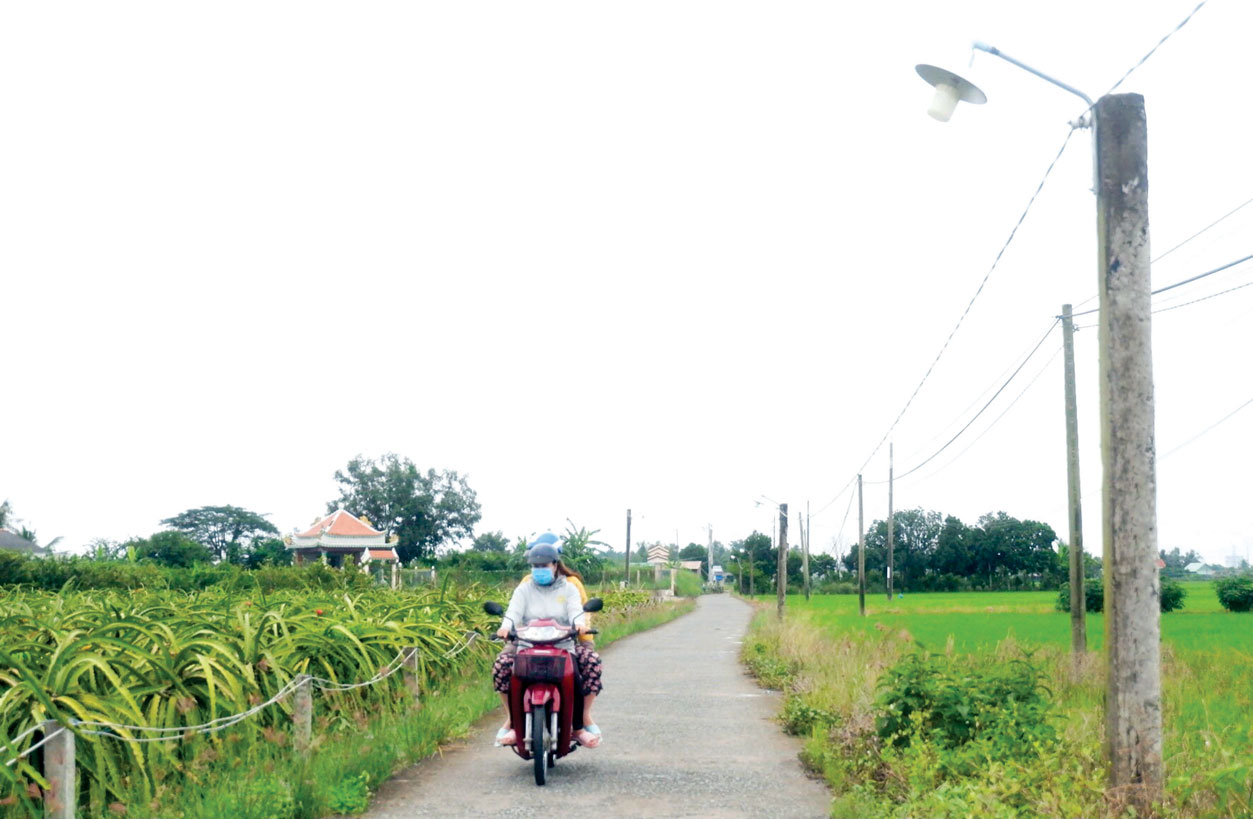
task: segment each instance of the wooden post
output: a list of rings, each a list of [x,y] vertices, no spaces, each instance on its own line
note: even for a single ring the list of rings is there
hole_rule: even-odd
[[[865,549],[864,526],[864,512],[862,486],[862,477],[859,473],[857,477],[858,505],[859,512],[858,521],[859,530],[858,541],[858,578],[859,614],[864,617],[866,613],[865,602]]]
[[[776,582],[777,594],[777,615],[781,620],[784,614],[787,583],[787,538],[788,508],[786,503],[780,503],[779,510],[778,561]]]
[[[1095,106],[1099,257],[1101,438],[1103,461],[1103,534],[1106,647],[1108,652],[1106,734],[1114,798],[1134,806],[1137,815],[1148,815],[1162,794],[1163,777],[1160,666],[1160,590],[1157,560],[1154,412],[1151,349],[1150,247],[1148,214],[1147,129],[1143,96],[1134,93],[1102,96]]]
[[[887,558],[885,583],[887,600],[891,601],[893,597],[894,551],[894,521],[893,498],[893,444],[889,443],[888,513],[887,526]]]
[[[78,793],[76,778],[76,754],[75,735],[67,728],[53,719],[42,722],[41,729],[45,737],[53,737],[42,745],[43,761],[43,772],[49,786],[44,796],[46,819],[74,819]]]
[[[297,676],[298,683],[294,693],[293,721],[294,725],[294,742],[297,752],[307,756],[311,748],[312,742],[312,677],[306,673]]]
[[[1062,307],[1062,318],[1064,357],[1064,385],[1065,419],[1067,451],[1070,615],[1072,638],[1073,669],[1076,674],[1081,671],[1086,649],[1086,597],[1084,587],[1084,572],[1081,499],[1078,448],[1077,404],[1075,379],[1072,306],[1066,303]]]

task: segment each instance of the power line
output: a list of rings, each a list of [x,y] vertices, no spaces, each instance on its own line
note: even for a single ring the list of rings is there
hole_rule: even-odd
[[[1048,338],[1054,328],[1060,320],[1055,319],[1050,325],[1033,349],[1009,377],[974,416],[955,434],[933,454],[909,470],[897,476],[898,480],[907,477],[920,469],[944,451],[962,435],[988,408],[1022,370]],[[869,481],[873,485],[887,483],[887,481]]]
[[[1170,254],[1194,240],[1253,202],[1253,198],[1250,198],[1226,214],[1220,217],[1192,235],[1180,242],[1151,261],[1151,264],[1156,264]]]
[[[995,257],[993,262],[947,338],[902,409],[882,437],[857,471],[861,473],[881,448],[896,427],[931,374],[984,288],[991,275],[996,269],[1066,148],[1075,130],[1073,126],[1068,131],[1059,149],[1048,166],[1024,209]],[[851,486],[855,479],[855,474],[838,494],[814,515],[820,514],[837,501]]]
[[[954,457],[944,465],[918,480],[925,481],[944,471],[950,466],[960,460],[963,455],[971,449],[1003,418],[1049,369],[1052,364],[1062,351],[1063,347],[1058,347],[1053,354],[1041,369],[1023,389],[988,426]]]
[[[1176,446],[1159,457],[1159,460],[1163,459],[1194,442],[1253,403],[1253,397],[1224,416],[1182,443]]]
[[[1181,286],[1186,285],[1231,268],[1253,259],[1253,253],[1202,273],[1174,283],[1152,291],[1150,295],[1158,295]],[[1097,307],[1086,311],[1072,314],[1072,318],[1099,312],[1101,308]]]
[[[1136,63],[1124,73],[1122,77],[1107,91],[1106,95],[1113,93],[1132,73],[1140,67],[1172,36],[1184,27],[1200,9],[1206,5],[1207,0],[1202,0],[1183,20],[1164,36]]]
[[[1178,304],[1165,307],[1152,311],[1152,315],[1188,306],[1239,290],[1249,286],[1253,284],[1253,282],[1246,282],[1246,283],[1202,297]]]

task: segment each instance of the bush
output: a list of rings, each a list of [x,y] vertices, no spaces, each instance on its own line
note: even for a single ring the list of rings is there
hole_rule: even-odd
[[[1186,591],[1181,585],[1169,580],[1163,579],[1161,583],[1160,604],[1160,611],[1166,613],[1183,608]],[[1085,580],[1086,611],[1090,613],[1098,613],[1103,611],[1103,586],[1101,578]],[[1070,595],[1069,582],[1060,586],[1056,608],[1060,611],[1070,611]]]
[[[1229,611],[1234,612],[1247,612],[1253,609],[1253,575],[1246,574],[1222,578],[1215,582],[1215,590],[1221,605]]]
[[[1187,592],[1179,583],[1164,579],[1161,581],[1160,610],[1164,613],[1174,611],[1183,608]]]
[[[1026,658],[983,668],[971,667],[969,657],[947,657],[913,652],[889,669],[880,682],[875,724],[878,735],[896,747],[909,747],[913,738],[949,750],[978,741],[981,753],[1000,759],[1031,757],[1056,740],[1056,732],[1051,722],[1052,694],[1042,682],[1042,672]]]
[[[1085,580],[1084,588],[1086,605],[1085,610],[1090,613],[1098,613],[1103,611],[1104,600],[1102,579],[1098,578],[1089,578]],[[1060,611],[1070,611],[1070,588],[1068,582],[1060,586],[1058,601],[1055,608]]]

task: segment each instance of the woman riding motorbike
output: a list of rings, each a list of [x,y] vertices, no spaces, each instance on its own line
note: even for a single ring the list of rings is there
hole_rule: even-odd
[[[567,577],[556,547],[550,542],[537,542],[528,549],[527,558],[531,568],[531,576],[516,587],[497,633],[503,639],[507,639],[514,628],[534,619],[549,618],[568,626],[573,626],[582,637],[589,628],[582,614],[582,602],[579,590]],[[584,703],[582,718],[583,726],[574,736],[584,747],[595,748],[601,743],[601,732],[592,719],[591,710],[596,697],[602,690],[600,657],[589,644],[580,641],[572,649]],[[494,689],[500,693],[506,719],[496,736],[497,745],[512,745],[517,743],[517,735],[512,725],[508,695],[514,662],[515,647],[510,646],[501,652],[493,666]]]

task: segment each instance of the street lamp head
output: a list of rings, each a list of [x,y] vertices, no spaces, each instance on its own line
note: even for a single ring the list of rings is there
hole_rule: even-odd
[[[917,74],[935,88],[935,94],[927,113],[938,121],[948,122],[958,102],[964,101],[976,104],[986,103],[987,97],[980,89],[964,78],[942,68],[927,64],[918,64],[916,68]]]

